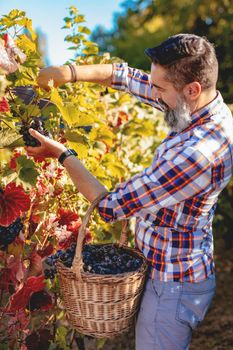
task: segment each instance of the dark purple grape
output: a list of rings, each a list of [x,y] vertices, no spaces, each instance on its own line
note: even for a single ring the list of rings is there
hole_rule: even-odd
[[[19,234],[23,227],[23,223],[22,223],[20,218],[17,218],[14,222],[7,227],[3,226],[0,226],[0,248],[1,250],[5,250],[9,244],[11,244],[16,238]]]
[[[84,271],[97,274],[119,274],[123,273],[137,270],[142,264],[142,259],[136,257],[130,254],[130,252],[123,248],[119,248],[115,246],[111,245],[84,245],[82,253],[84,266]],[[66,267],[71,268],[75,254],[76,244],[72,244],[67,250],[58,250],[55,254],[51,256],[46,259],[47,265],[45,272],[45,277],[53,279],[56,273],[56,261],[58,260],[62,262]]]
[[[34,292],[30,297],[27,308],[31,311],[42,309],[40,308],[49,304],[52,304],[52,298],[50,294],[46,291],[45,290],[41,290],[41,291]]]
[[[46,264],[50,265],[48,266],[53,266],[54,264],[54,259],[51,258],[53,257],[48,257],[46,260]]]
[[[26,146],[37,147],[41,145],[41,143],[28,132],[29,128],[31,128],[38,131],[41,134],[46,136],[50,136],[49,135],[48,131],[44,129],[44,122],[39,119],[35,119],[28,123],[24,123],[21,127],[19,131],[23,136],[23,139]]]

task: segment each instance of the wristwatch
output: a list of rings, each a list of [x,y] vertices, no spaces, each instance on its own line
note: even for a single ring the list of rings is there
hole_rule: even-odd
[[[65,151],[59,156],[58,161],[59,161],[62,166],[63,164],[65,159],[70,156],[72,155],[76,156],[78,155],[76,151],[73,149],[68,149]]]

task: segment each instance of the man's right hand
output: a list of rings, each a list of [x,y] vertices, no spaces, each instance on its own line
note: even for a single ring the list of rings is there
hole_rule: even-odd
[[[39,86],[47,90],[49,89],[48,84],[50,80],[53,80],[53,83],[54,87],[57,87],[67,83],[71,81],[72,77],[70,68],[67,64],[62,66],[51,66],[41,69],[37,80]]]

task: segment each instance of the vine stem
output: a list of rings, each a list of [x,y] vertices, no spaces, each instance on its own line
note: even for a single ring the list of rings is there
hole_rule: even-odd
[[[72,347],[73,343],[75,339],[75,333],[76,333],[75,329],[72,329],[71,337],[70,346],[70,350]]]
[[[9,88],[5,90],[7,91],[5,92],[8,92],[11,99],[14,104],[16,104],[15,101],[15,100],[10,89]],[[15,109],[16,114],[21,118],[19,119],[22,119],[21,114],[17,111]]]
[[[4,261],[4,268],[8,267],[7,266],[6,264],[7,262],[7,254],[8,253],[4,252],[4,257],[3,255]],[[1,289],[0,302],[0,308],[2,304],[3,294],[3,285]]]
[[[1,119],[0,118],[0,122],[2,122],[8,126],[9,128],[13,130],[13,128],[9,125],[8,124],[5,120]]]
[[[29,222],[32,211],[33,204],[33,200],[32,199],[30,207],[27,214],[25,221],[25,238],[28,239],[29,233]]]

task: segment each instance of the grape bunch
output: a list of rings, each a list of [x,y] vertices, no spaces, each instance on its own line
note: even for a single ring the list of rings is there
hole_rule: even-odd
[[[53,303],[53,300],[52,295],[45,290],[39,290],[41,291],[33,292],[32,295],[31,295],[27,306],[28,310],[32,311],[39,310],[43,310],[45,311],[51,307]]]
[[[20,218],[17,218],[14,222],[7,227],[3,226],[0,226],[0,248],[1,250],[5,250],[9,244],[11,244],[19,234],[23,227],[23,223],[22,223]]]
[[[83,261],[84,265],[83,267],[85,272],[88,272],[98,274],[119,274],[134,271],[138,269],[142,264],[142,259],[130,254],[128,250],[123,248],[117,247],[113,245],[84,245],[82,253]],[[72,264],[75,253],[76,248],[76,244],[72,244],[67,250],[59,250],[53,255],[47,257],[45,261],[46,267],[44,271],[45,278],[53,279],[57,271],[56,268],[56,262],[61,261],[66,267],[70,268]]]
[[[19,131],[22,136],[23,134],[23,139],[26,146],[37,147],[41,145],[41,144],[37,139],[30,135],[29,131],[29,128],[31,128],[37,131],[41,134],[45,136],[49,136],[49,135],[48,131],[44,128],[44,122],[39,119],[34,119],[29,123],[24,123],[21,127]]]
[[[117,274],[134,271],[140,267],[142,263],[142,259],[134,256],[126,249],[122,248],[112,245],[85,245],[84,248],[83,253],[84,271],[88,271],[92,273],[101,274]]]

